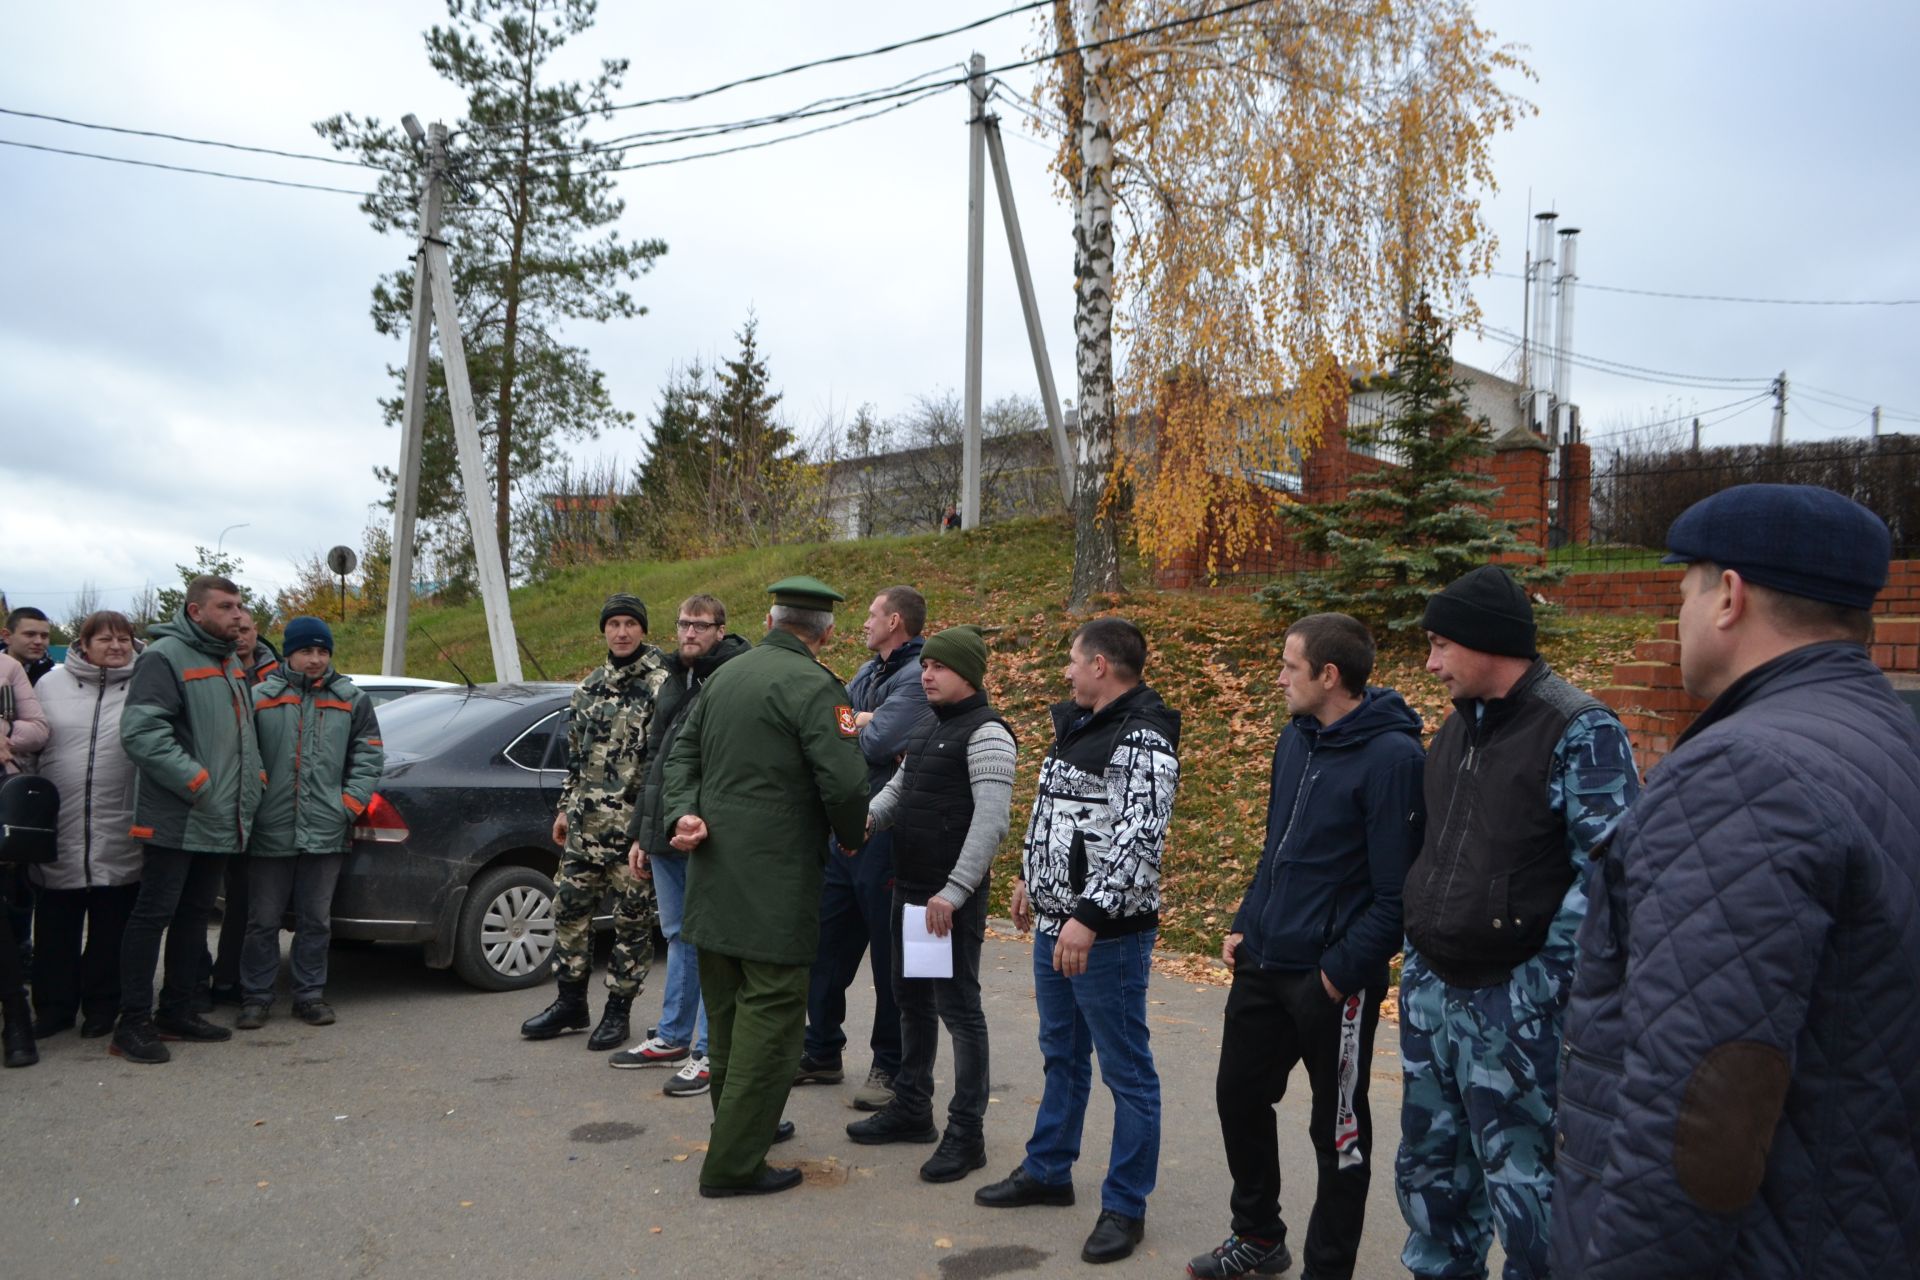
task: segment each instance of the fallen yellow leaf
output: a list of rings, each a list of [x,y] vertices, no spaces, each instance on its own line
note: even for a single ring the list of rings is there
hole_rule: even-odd
[[[934,1240],[934,1247],[942,1249],[951,1249],[954,1243],[948,1238],[943,1237]]]

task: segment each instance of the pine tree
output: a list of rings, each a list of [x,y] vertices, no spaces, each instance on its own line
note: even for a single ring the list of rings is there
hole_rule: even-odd
[[[1392,370],[1366,389],[1382,393],[1388,410],[1379,422],[1348,425],[1349,448],[1380,458],[1378,467],[1352,476],[1343,497],[1323,503],[1292,502],[1281,508],[1298,548],[1331,558],[1324,569],[1290,575],[1258,593],[1270,612],[1285,619],[1326,609],[1348,613],[1378,628],[1403,631],[1417,626],[1429,596],[1461,575],[1506,553],[1534,551],[1513,521],[1494,519],[1488,512],[1501,491],[1476,461],[1491,454],[1488,423],[1469,415],[1463,384],[1452,376],[1451,336],[1423,303],[1396,354]],[[1506,565],[1523,584],[1553,579],[1557,572],[1523,562]]]

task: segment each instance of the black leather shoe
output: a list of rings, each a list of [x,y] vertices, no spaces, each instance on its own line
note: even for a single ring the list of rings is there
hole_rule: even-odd
[[[846,1126],[847,1135],[855,1144],[876,1145],[895,1143],[932,1143],[938,1140],[939,1134],[929,1118],[913,1119],[889,1107]]]
[[[197,1013],[190,1013],[185,1015],[155,1014],[152,1024],[159,1034],[160,1038],[196,1042],[218,1042],[230,1040],[232,1035],[231,1028],[219,1026],[208,1021]]]
[[[1144,1236],[1144,1218],[1130,1217],[1111,1210],[1103,1210],[1096,1221],[1096,1225],[1084,1244],[1081,1256],[1084,1262],[1096,1264],[1118,1261],[1130,1256]]]
[[[121,1016],[114,1032],[109,1048],[110,1054],[142,1065],[161,1064],[170,1061],[171,1055],[146,1014]]]
[[[587,999],[587,981],[571,982],[562,980],[559,984],[557,997],[546,1009],[525,1021],[520,1028],[521,1036],[531,1040],[542,1040],[554,1038],[566,1032],[587,1029],[591,1020]]]
[[[83,1019],[79,1033],[82,1038],[94,1039],[111,1034],[115,1028],[117,1015],[110,1012],[102,1014],[89,1014]]]
[[[1005,1178],[978,1189],[974,1197],[975,1203],[985,1207],[1023,1207],[1033,1205],[1070,1206],[1075,1203],[1075,1193],[1071,1183],[1055,1186],[1042,1183],[1030,1176],[1021,1165]]]
[[[236,1029],[249,1030],[256,1030],[265,1026],[269,1017],[269,1006],[257,1002],[243,1005],[234,1025]]]
[[[957,1181],[973,1171],[985,1167],[986,1159],[983,1140],[978,1137],[962,1137],[949,1130],[943,1137],[934,1155],[920,1167],[921,1180],[933,1183]]]
[[[705,1198],[723,1198],[774,1194],[798,1186],[804,1180],[799,1168],[779,1168],[768,1166],[755,1181],[744,1186],[734,1187],[715,1187],[702,1184],[698,1193]]]
[[[793,1082],[795,1086],[810,1084],[837,1084],[843,1080],[844,1074],[841,1060],[838,1056],[818,1059],[803,1055]]]
[[[781,1120],[777,1126],[773,1140],[773,1144],[777,1145],[791,1140],[795,1135],[796,1131],[794,1123],[788,1120]]]

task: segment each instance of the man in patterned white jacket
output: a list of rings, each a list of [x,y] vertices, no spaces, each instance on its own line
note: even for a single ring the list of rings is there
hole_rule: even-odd
[[[1081,1253],[1084,1261],[1103,1264],[1129,1256],[1144,1234],[1145,1199],[1155,1186],[1160,1136],[1160,1088],[1149,1045],[1145,997],[1158,922],[1160,865],[1178,777],[1179,714],[1141,681],[1147,654],[1142,632],[1125,619],[1106,617],[1087,622],[1075,633],[1065,674],[1072,696],[1052,709],[1056,738],[1043,764],[1011,909],[1018,928],[1035,927],[1034,976],[1046,1084],[1024,1161],[1006,1179],[977,1191],[976,1202],[989,1207],[1074,1204],[1071,1175],[1090,1091],[1093,1052],[1116,1105],[1111,1151],[1098,1220]]]

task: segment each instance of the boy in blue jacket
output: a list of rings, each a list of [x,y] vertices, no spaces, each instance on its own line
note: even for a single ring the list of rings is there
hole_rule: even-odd
[[[1402,944],[1401,892],[1409,864],[1420,849],[1424,826],[1422,722],[1395,691],[1365,686],[1374,664],[1374,641],[1364,625],[1345,614],[1322,613],[1300,618],[1287,631],[1279,681],[1292,717],[1275,746],[1265,848],[1221,953],[1233,970],[1216,1085],[1216,1101],[1232,1183],[1232,1233],[1217,1249],[1191,1260],[1189,1275],[1208,1278],[1279,1274],[1292,1266],[1282,1217],[1275,1108],[1296,1063],[1305,1062],[1313,1097],[1308,1129],[1316,1153],[1317,1189],[1304,1243],[1305,1273],[1319,1280],[1347,1280],[1354,1268],[1370,1181],[1372,1135],[1366,1088],[1389,962]]]

